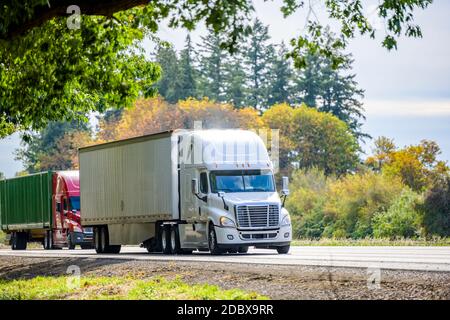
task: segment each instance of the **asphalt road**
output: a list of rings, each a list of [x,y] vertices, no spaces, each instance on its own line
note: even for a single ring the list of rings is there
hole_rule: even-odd
[[[107,254],[97,255],[94,250],[50,250],[52,251],[34,249],[23,251],[14,251],[7,249],[0,250],[0,256],[12,256],[35,257],[79,257],[105,259],[144,260],[180,261],[238,263],[268,265],[299,265],[341,267],[374,268],[400,270],[443,271],[450,272],[450,247],[320,247],[316,246],[306,247],[291,247],[290,253],[286,255],[279,255],[273,250],[250,249],[248,254],[243,254],[212,256],[204,252],[195,252],[191,255],[177,255],[149,254],[145,249],[126,245],[119,254]]]

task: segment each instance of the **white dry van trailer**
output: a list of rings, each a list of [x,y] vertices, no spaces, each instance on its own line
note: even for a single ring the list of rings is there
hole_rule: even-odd
[[[249,246],[274,249],[281,253],[288,253],[292,235],[290,218],[276,190],[272,163],[262,139],[252,131],[230,130],[176,130],[83,148],[79,149],[82,225],[94,228],[95,246],[97,253],[118,253],[122,245],[142,244],[149,252],[180,253],[190,253],[194,250],[209,251],[213,254],[246,252]],[[288,195],[287,178],[283,178],[282,197]]]

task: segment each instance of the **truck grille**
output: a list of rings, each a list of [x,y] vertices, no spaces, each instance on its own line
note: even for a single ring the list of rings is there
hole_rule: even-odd
[[[279,224],[279,205],[245,205],[243,206],[237,206],[236,211],[238,226],[241,228],[260,228],[277,227]]]

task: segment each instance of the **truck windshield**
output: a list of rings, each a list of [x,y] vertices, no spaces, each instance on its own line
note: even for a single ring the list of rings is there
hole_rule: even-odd
[[[210,176],[211,192],[216,193],[220,191],[227,192],[274,192],[275,190],[273,175],[270,170],[231,170],[229,171],[211,171]]]
[[[69,197],[70,201],[70,208],[71,210],[75,210],[80,211],[80,198],[79,196]]]

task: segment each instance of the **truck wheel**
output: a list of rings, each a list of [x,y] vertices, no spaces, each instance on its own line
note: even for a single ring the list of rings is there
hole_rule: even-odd
[[[180,253],[180,242],[178,226],[176,225],[175,225],[170,228],[170,250],[172,254],[176,254]]]
[[[121,245],[110,245],[109,242],[109,237],[108,226],[103,226],[105,227],[101,227],[100,238],[101,249],[101,253],[109,253],[116,254],[120,253],[121,247]]]
[[[15,232],[13,233],[12,244],[12,250],[26,250],[27,246],[28,234],[25,232]]]
[[[238,250],[239,253],[247,253],[249,249],[249,247],[247,246],[242,246],[244,247],[239,247]]]
[[[76,246],[76,245],[72,243],[72,237],[70,233],[68,233],[67,238],[68,249],[70,250],[74,250]]]
[[[102,249],[101,238],[101,227],[95,227],[94,230],[94,246],[97,254],[103,253]]]
[[[166,254],[170,254],[171,252],[170,241],[170,235],[169,228],[165,226],[161,226],[161,248],[163,253]]]
[[[212,255],[219,255],[223,253],[223,250],[222,250],[218,247],[216,233],[214,229],[214,225],[211,223],[210,223],[208,235],[208,240],[209,250]]]
[[[43,245],[45,250],[48,250],[49,248],[49,232],[47,229],[45,232]]]
[[[100,241],[101,253],[108,253],[109,243],[109,238],[108,231],[107,227],[101,227],[100,232]]]
[[[277,250],[278,254],[286,254],[288,253],[290,249],[290,245],[286,245],[286,246],[277,247]]]
[[[45,233],[44,244],[44,248],[45,250],[49,250],[54,249],[53,240],[53,234],[51,230],[47,230]]]

